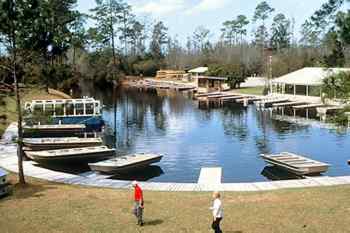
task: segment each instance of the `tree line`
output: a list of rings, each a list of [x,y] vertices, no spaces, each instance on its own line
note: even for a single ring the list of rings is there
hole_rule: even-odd
[[[187,69],[197,66],[210,66],[209,74],[229,77],[233,87],[237,87],[246,76],[257,75],[275,77],[305,66],[318,66],[333,67],[349,65],[350,24],[350,11],[341,11],[349,0],[329,0],[304,23],[301,30],[302,37],[299,41],[294,35],[294,21],[279,12],[263,0],[256,6],[252,20],[244,15],[234,16],[223,23],[219,41],[212,41],[212,32],[204,26],[199,26],[187,39],[186,43],[180,42],[176,36],[169,36],[167,26],[161,21],[140,20],[132,11],[132,7],[122,0],[95,0],[96,7],[90,10],[89,14],[83,14],[77,10],[77,0],[0,0],[0,82],[14,83],[19,126],[18,151],[20,182],[24,183],[22,164],[22,125],[21,102],[18,83],[35,84],[44,84],[47,89],[51,87],[68,90],[82,79],[89,79],[100,85],[117,82],[126,75],[134,75],[153,76],[159,68]],[[249,38],[248,24],[254,24],[253,37]],[[95,24],[89,27],[88,20],[92,20]]]
[[[212,32],[204,26],[197,27],[192,35],[188,36],[186,41],[179,41],[178,36],[170,36],[164,21],[154,22],[148,19],[142,19],[133,14],[132,7],[122,0],[95,0],[96,7],[90,10],[88,15],[77,11],[77,0],[1,0],[0,16],[3,22],[0,27],[0,75],[1,81],[13,81],[10,68],[11,53],[17,52],[17,71],[19,80],[29,83],[42,83],[46,85],[67,90],[82,78],[90,79],[102,85],[129,75],[153,76],[159,68],[186,69],[205,65],[210,67],[210,74],[232,76],[233,79],[241,80],[251,75],[276,77],[306,66],[322,66],[336,67],[349,65],[349,23],[350,13],[341,11],[347,0],[329,0],[303,23],[300,33],[302,38],[296,38],[295,20],[279,12],[265,1],[260,2],[256,7],[252,19],[242,14],[235,16],[222,23],[220,39],[214,41]],[[11,42],[16,39],[16,52]],[[247,29],[253,27],[253,32]],[[92,21],[93,25],[87,24]]]

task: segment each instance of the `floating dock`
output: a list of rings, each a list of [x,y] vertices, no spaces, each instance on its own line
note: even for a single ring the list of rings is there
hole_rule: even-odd
[[[288,171],[298,175],[320,174],[327,171],[330,165],[329,164],[310,159],[302,156],[287,152],[282,152],[282,153],[274,155],[268,155],[262,154],[261,157],[268,163],[279,167],[288,170]]]
[[[199,184],[219,184],[221,183],[222,169],[221,167],[210,167],[212,168],[204,167],[206,168],[201,168],[201,169],[198,181]]]
[[[264,99],[260,101],[255,102],[256,106],[259,107],[264,108],[268,107],[272,107],[274,103],[275,104],[280,103],[289,102],[289,99],[287,98],[266,98],[268,99]]]
[[[301,105],[305,105],[306,103],[307,102],[294,101],[293,102],[289,102],[275,103],[271,105],[274,107],[291,107]]]
[[[316,108],[323,107],[326,105],[322,104],[307,104],[303,105],[293,106],[293,108],[298,110],[299,109],[307,109]]]
[[[249,97],[251,96],[234,95],[236,96],[226,97],[221,98],[219,99],[223,102],[232,101],[236,101],[242,99],[244,99]]]

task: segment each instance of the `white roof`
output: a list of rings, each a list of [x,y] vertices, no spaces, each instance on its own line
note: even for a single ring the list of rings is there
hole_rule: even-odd
[[[280,77],[273,80],[274,83],[282,83],[296,85],[322,85],[322,83],[323,79],[331,75],[336,74],[340,72],[350,72],[350,68],[317,68],[312,67],[314,68],[307,67],[309,68],[304,68],[288,74]]]
[[[208,71],[208,67],[197,67],[199,68],[192,69],[187,72],[191,73],[204,73]]]

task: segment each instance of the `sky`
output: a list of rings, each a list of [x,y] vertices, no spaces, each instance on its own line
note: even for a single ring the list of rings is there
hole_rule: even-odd
[[[169,29],[169,35],[173,37],[177,35],[179,40],[184,44],[187,37],[191,35],[198,26],[203,26],[211,31],[213,41],[221,35],[220,30],[224,21],[233,19],[240,14],[246,15],[250,20],[253,16],[257,4],[261,2],[257,0],[128,0],[127,3],[132,6],[133,11],[141,22],[146,19],[152,22],[162,20]],[[328,0],[266,0],[275,10],[274,15],[278,13],[283,13],[289,18],[295,18],[295,33],[296,37],[300,37],[300,27],[308,17],[309,17],[324,3]],[[95,0],[78,0],[78,7],[79,11],[86,13],[95,6]],[[254,26],[250,25],[248,29],[250,35]]]

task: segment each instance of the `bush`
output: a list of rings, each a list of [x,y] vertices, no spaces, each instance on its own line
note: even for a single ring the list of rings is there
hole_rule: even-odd
[[[228,82],[231,88],[239,88],[241,83],[242,83],[246,80],[247,76],[247,70],[245,65],[243,64],[227,64],[225,65],[210,65],[209,67],[208,74],[212,76],[224,77],[228,77]]]
[[[350,112],[350,106],[346,106],[345,108],[339,111],[333,116],[329,118],[329,121],[332,123],[334,123],[341,126],[347,126],[348,124],[348,117],[346,113]]]
[[[144,76],[154,77],[159,69],[161,65],[156,61],[154,60],[149,60],[140,61],[132,66],[135,71],[135,74],[138,75],[142,74]]]

